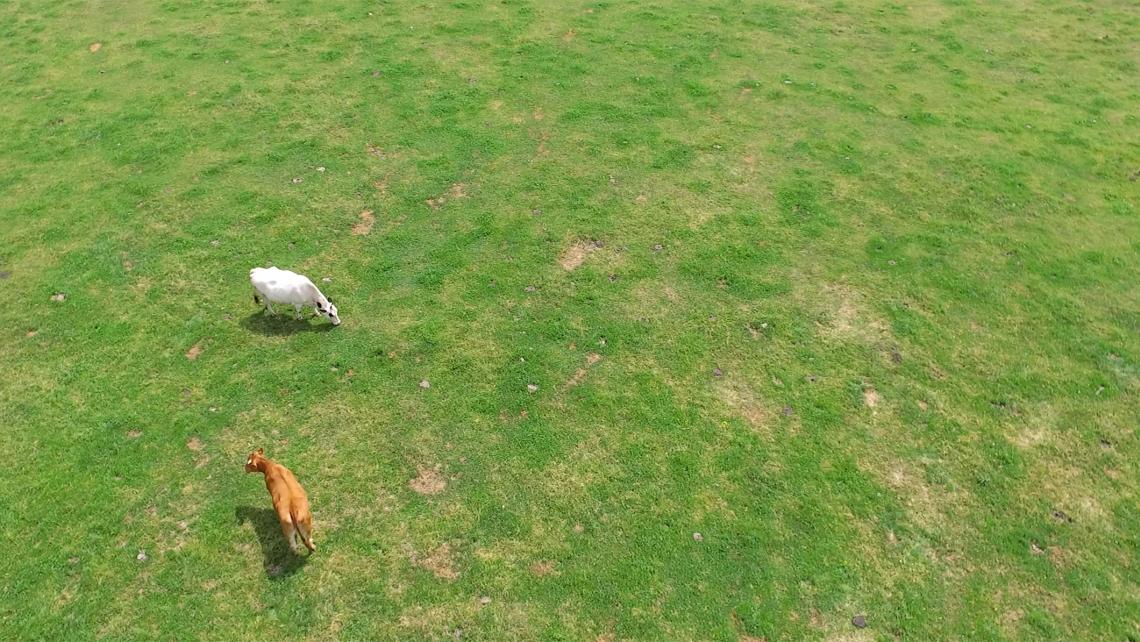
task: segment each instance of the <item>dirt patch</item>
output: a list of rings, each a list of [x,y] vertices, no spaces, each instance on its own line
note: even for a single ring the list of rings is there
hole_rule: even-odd
[[[567,388],[576,386],[582,382],[588,374],[588,367],[595,365],[597,363],[602,359],[601,355],[594,353],[589,353],[586,358],[587,367],[578,368],[566,383]]]
[[[202,441],[197,436],[193,436],[188,440],[186,444],[187,448],[195,452],[200,452],[204,446]]]
[[[365,145],[368,153],[381,159],[386,158],[385,152],[380,148],[370,143]]]
[[[450,187],[448,191],[436,197],[427,199],[426,202],[432,209],[438,209],[444,205],[447,201],[467,197],[465,183],[455,183]]]
[[[917,405],[921,411],[925,412],[927,411],[929,406],[927,402],[922,400],[917,400]]]
[[[558,262],[564,270],[571,271],[579,267],[585,260],[588,255],[604,246],[604,242],[596,240],[590,241],[579,240],[566,249],[558,258]]]
[[[541,108],[539,108],[534,110],[532,114],[532,118],[536,121],[542,121],[545,117],[544,113]]]
[[[50,298],[51,301],[56,302],[61,302],[65,301],[66,297],[65,293],[54,293]]]
[[[89,45],[89,53],[96,53],[101,50],[103,45],[99,42],[94,42]]]
[[[881,397],[873,387],[866,387],[863,392],[863,400],[865,405],[870,408],[874,408],[879,404]]]
[[[541,560],[531,565],[530,568],[531,573],[539,577],[546,577],[557,573],[555,563],[550,560]]]
[[[128,438],[135,439],[139,438],[143,434],[141,430],[135,429],[131,429],[133,430],[128,431],[127,436]]]
[[[577,33],[574,29],[570,29],[562,35],[562,40],[565,42],[569,42],[574,39]]]
[[[820,333],[825,339],[845,341],[853,341],[871,344],[879,342],[888,336],[886,324],[873,312],[860,291],[850,286],[839,284],[831,284],[824,287],[820,293],[812,297],[815,302],[814,307],[821,308],[823,319],[818,322]]]
[[[447,480],[437,468],[419,468],[417,476],[409,481],[409,487],[418,494],[425,495],[436,495],[446,490]]]
[[[26,337],[29,338],[35,337],[38,333],[38,331],[34,330],[28,330],[26,333]]]
[[[357,236],[370,234],[375,221],[372,210],[362,210],[359,215],[360,220],[352,229],[352,234]]]
[[[203,351],[203,349],[201,346],[201,341],[190,348],[185,354],[186,358],[192,361],[197,359]]]
[[[646,194],[640,194],[635,198],[635,202],[640,205],[647,203],[649,199]]]
[[[459,573],[455,568],[455,564],[452,555],[450,544],[446,543],[436,548],[428,557],[414,562],[419,566],[428,570],[437,578],[452,581],[459,577]]]

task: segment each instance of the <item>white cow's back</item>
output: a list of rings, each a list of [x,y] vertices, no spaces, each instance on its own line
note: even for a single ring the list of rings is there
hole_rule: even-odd
[[[250,281],[255,289],[273,303],[305,304],[313,302],[319,291],[313,283],[306,277],[288,270],[284,270],[274,267],[268,268],[254,268],[250,270]]]

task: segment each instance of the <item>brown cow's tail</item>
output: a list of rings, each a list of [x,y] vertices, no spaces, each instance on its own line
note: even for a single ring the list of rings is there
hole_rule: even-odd
[[[317,549],[312,541],[311,535],[312,527],[310,514],[300,518],[295,514],[291,513],[290,516],[296,530],[307,549],[312,553]]]

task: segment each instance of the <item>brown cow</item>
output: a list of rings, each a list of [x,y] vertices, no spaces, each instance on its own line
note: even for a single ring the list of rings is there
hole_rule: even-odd
[[[306,493],[290,470],[284,466],[265,457],[263,447],[248,456],[245,466],[246,473],[259,472],[264,474],[267,488],[269,492],[284,535],[294,553],[297,552],[297,534],[310,552],[316,552],[311,537],[312,527],[310,511]]]

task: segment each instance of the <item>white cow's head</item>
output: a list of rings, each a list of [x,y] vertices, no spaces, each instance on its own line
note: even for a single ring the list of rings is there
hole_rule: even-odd
[[[318,315],[328,317],[334,326],[339,325],[341,321],[336,307],[331,300],[326,299],[323,301],[318,301],[316,307]]]

